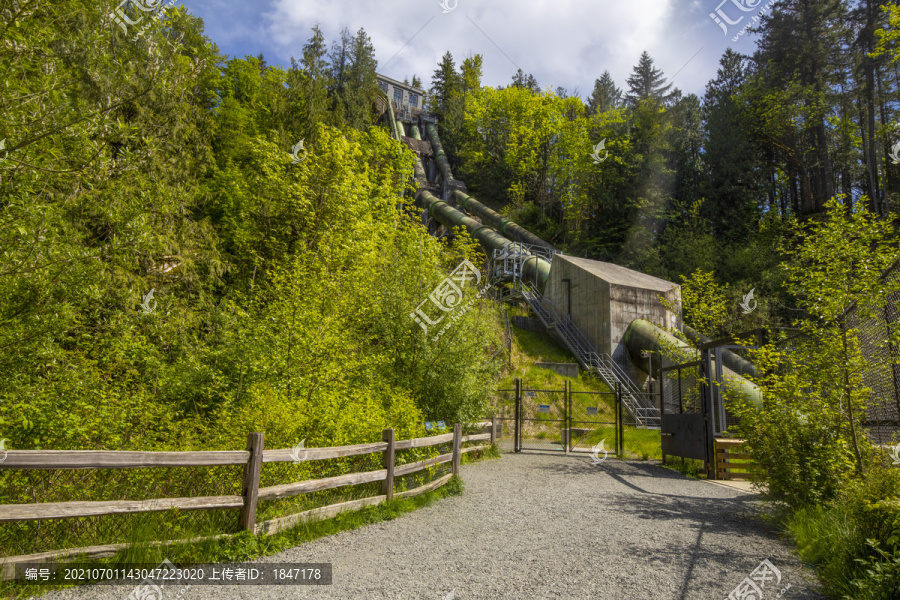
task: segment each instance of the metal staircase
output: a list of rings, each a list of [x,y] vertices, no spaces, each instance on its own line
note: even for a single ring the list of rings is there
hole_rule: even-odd
[[[660,410],[654,406],[649,394],[643,393],[631,379],[608,354],[601,354],[596,351],[584,335],[572,322],[568,315],[564,320],[543,297],[534,286],[525,281],[520,281],[522,296],[548,330],[557,334],[586,370],[597,374],[612,390],[617,383],[621,384],[623,404],[639,426],[657,429],[660,425]]]

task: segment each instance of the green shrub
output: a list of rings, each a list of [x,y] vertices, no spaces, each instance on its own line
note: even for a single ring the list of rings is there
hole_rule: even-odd
[[[873,543],[871,547],[875,554],[867,560],[861,559],[854,559],[864,569],[860,577],[853,579],[850,583],[852,593],[842,597],[847,600],[896,600],[900,586],[900,548],[896,548],[890,553],[880,549]]]
[[[829,597],[853,600],[875,600],[896,598],[896,590],[900,588],[900,496],[900,470],[873,464],[867,469],[868,477],[847,481],[833,500],[825,504],[810,505],[794,509],[786,519],[786,528],[796,542],[799,555],[806,562],[815,564],[825,592]]]

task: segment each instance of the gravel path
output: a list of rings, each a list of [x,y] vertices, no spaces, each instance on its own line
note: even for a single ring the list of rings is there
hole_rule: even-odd
[[[766,586],[763,600],[775,599],[778,591],[790,585],[782,597],[787,600],[818,600],[814,577],[756,515],[761,508],[757,496],[687,478],[652,463],[610,460],[593,467],[589,458],[542,454],[504,454],[503,458],[462,466],[465,495],[446,499],[392,521],[375,524],[305,544],[257,562],[332,562],[334,582],[332,586],[195,586],[183,593],[182,600],[283,599],[398,600],[551,600],[724,600],[766,557],[781,572],[781,584]],[[94,586],[46,594],[46,599],[125,600],[133,588]]]

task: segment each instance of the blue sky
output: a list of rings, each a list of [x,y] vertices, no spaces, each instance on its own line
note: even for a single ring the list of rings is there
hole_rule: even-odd
[[[369,35],[375,48],[379,72],[399,80],[416,73],[428,85],[439,58],[449,49],[458,65],[464,57],[477,53],[484,55],[484,85],[508,85],[517,68],[534,75],[543,88],[561,86],[586,98],[603,70],[609,70],[619,87],[623,87],[642,51],[648,51],[659,68],[684,92],[702,95],[707,81],[715,76],[720,56],[729,47],[748,54],[753,52],[756,35],[746,33],[735,42],[731,40],[771,0],[443,0],[451,10],[445,13],[439,0],[266,0],[254,3],[219,0],[186,0],[185,7],[204,20],[207,35],[229,56],[264,54],[268,63],[288,67],[292,56],[298,59],[314,25],[318,23],[330,47],[345,26],[355,33],[361,26]],[[717,10],[735,25],[726,25],[727,32],[709,16]]]

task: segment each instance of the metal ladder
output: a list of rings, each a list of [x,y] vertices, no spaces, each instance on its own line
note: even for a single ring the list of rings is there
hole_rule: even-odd
[[[564,319],[560,317],[553,307],[543,301],[543,297],[532,284],[522,281],[522,296],[548,330],[557,334],[585,369],[598,375],[613,390],[616,383],[621,384],[623,404],[639,426],[654,428],[660,426],[660,412],[630,378],[609,355],[598,353],[583,334],[574,324],[568,316]]]

